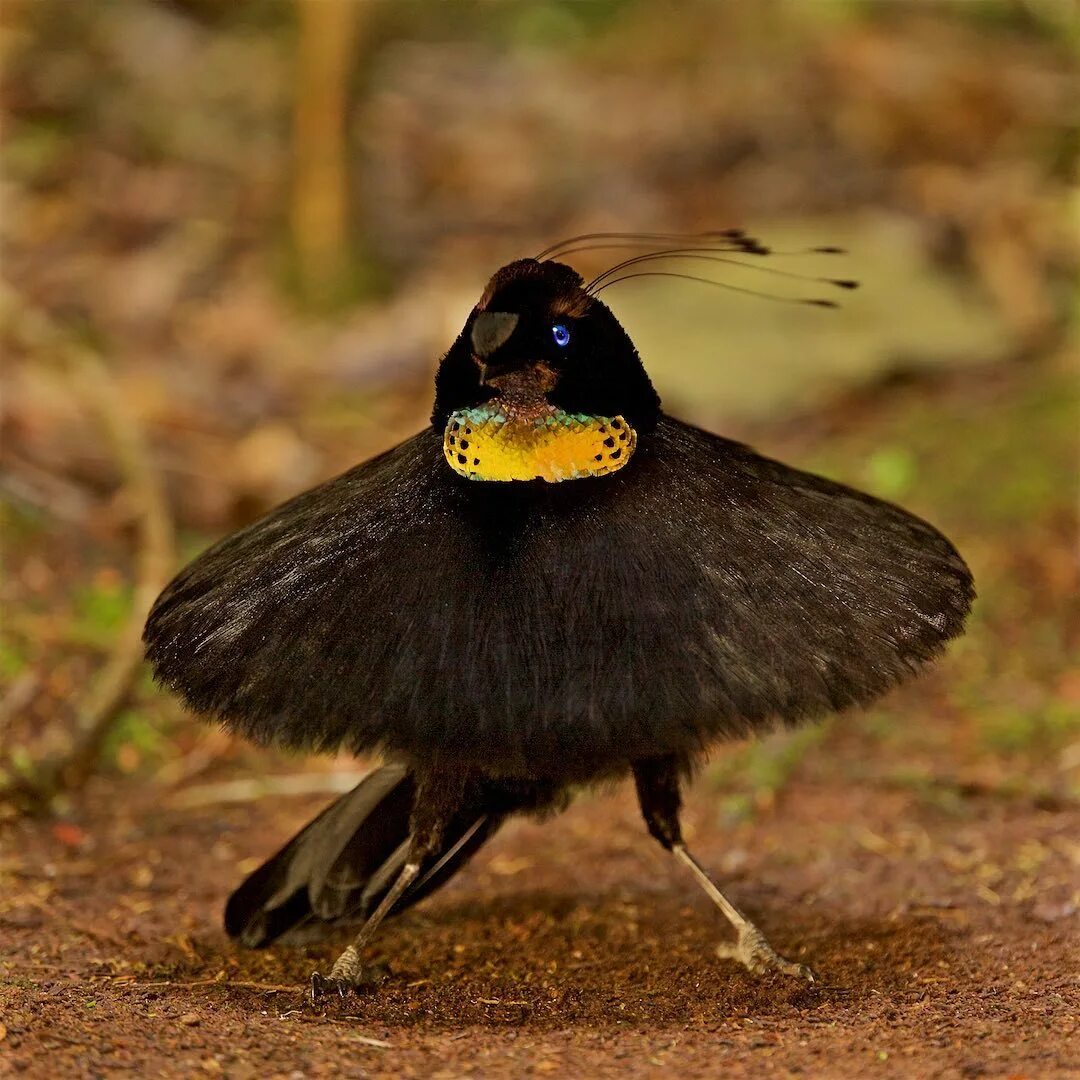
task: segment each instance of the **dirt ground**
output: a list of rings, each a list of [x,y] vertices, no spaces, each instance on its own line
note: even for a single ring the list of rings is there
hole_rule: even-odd
[[[179,1075],[272,1076],[777,1076],[1064,1077],[1077,1075],[1077,953],[1074,920],[1080,814],[1051,802],[968,793],[950,810],[927,806],[910,792],[884,792],[857,783],[838,787],[827,775],[795,782],[767,814],[729,828],[719,823],[715,793],[704,779],[691,794],[688,821],[694,848],[781,949],[812,964],[819,979],[812,987],[777,977],[758,979],[711,955],[723,927],[705,899],[643,832],[630,791],[583,797],[558,820],[513,823],[443,892],[387,926],[375,952],[390,974],[371,994],[310,1005],[301,987],[312,969],[326,966],[340,942],[303,950],[242,951],[228,943],[219,925],[222,901],[251,853],[267,853],[318,806],[319,799],[287,799],[186,811],[147,801],[100,805],[75,824],[21,824],[5,841],[0,934],[4,943],[0,1072],[35,1076]],[[858,752],[843,730],[831,736],[836,755]]]

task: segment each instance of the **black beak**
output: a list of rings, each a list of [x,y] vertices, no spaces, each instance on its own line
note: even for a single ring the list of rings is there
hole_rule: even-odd
[[[471,331],[471,339],[474,352],[478,360],[482,363],[510,338],[519,321],[518,313],[483,311],[475,317]]]

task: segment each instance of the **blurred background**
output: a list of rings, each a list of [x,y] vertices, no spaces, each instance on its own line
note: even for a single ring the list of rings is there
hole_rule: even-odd
[[[186,716],[153,686],[140,662],[139,629],[150,600],[184,559],[287,497],[389,446],[426,423],[435,367],[494,268],[579,231],[744,229],[783,252],[760,265],[862,280],[833,312],[660,278],[628,283],[604,295],[636,341],[669,411],[907,505],[945,529],[972,564],[981,592],[970,633],[935,673],[872,711],[718,755],[705,782],[729,823],[769,814],[795,773],[907,791],[934,808],[960,813],[970,792],[1069,803],[1080,792],[1080,644],[1076,614],[1078,149],[1077,8],[1067,0],[900,4],[838,1],[481,3],[220,0],[7,1],[3,9],[3,468],[0,776],[7,818],[46,807],[77,820],[58,840],[83,844],[88,801],[149,791],[174,806],[325,790],[352,783],[353,762],[294,762],[235,742]],[[782,278],[733,270],[726,282],[795,296]],[[595,274],[618,252],[589,253],[576,265]],[[797,254],[815,245],[843,246],[848,255]]]

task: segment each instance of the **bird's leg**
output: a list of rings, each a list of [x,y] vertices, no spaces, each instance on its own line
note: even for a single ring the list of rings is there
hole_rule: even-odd
[[[335,961],[328,977],[314,972],[311,981],[311,994],[313,1002],[323,994],[333,992],[343,996],[348,990],[362,987],[367,981],[361,953],[375,936],[380,925],[418,876],[425,860],[439,852],[445,830],[461,808],[464,800],[466,778],[460,770],[450,771],[433,770],[417,775],[415,800],[411,817],[409,846],[404,866],[385,895],[364,923],[354,940]]]
[[[803,978],[811,982],[816,980],[811,969],[806,965],[790,961],[776,953],[760,930],[724,896],[693,856],[681,842],[671,848],[674,855],[690,869],[705,892],[713,901],[736,930],[737,938],[736,943],[720,943],[716,948],[716,954],[719,958],[736,960],[755,974],[763,974],[772,969],[783,974]]]
[[[649,833],[692,872],[699,884],[737,932],[735,944],[721,943],[716,950],[718,957],[737,960],[756,975],[771,970],[813,981],[815,976],[807,966],[787,960],[776,953],[758,928],[728,900],[685,846],[682,838],[679,816],[681,801],[678,767],[674,758],[659,758],[638,761],[632,765],[640,805]]]

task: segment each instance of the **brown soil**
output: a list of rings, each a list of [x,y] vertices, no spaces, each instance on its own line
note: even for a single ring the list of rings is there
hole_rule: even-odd
[[[374,957],[390,967],[386,980],[370,994],[311,1006],[302,989],[312,969],[326,967],[341,941],[301,950],[243,951],[229,944],[219,926],[222,901],[254,854],[266,854],[317,807],[319,800],[291,799],[184,811],[132,797],[65,825],[23,821],[6,834],[2,864],[8,884],[0,902],[2,1040],[0,1074],[75,1076],[137,1075],[518,1077],[523,1076],[757,1076],[1076,1077],[1077,953],[1075,938],[1078,814],[1068,807],[969,793],[946,812],[905,791],[810,780],[792,782],[779,803],[752,821],[724,827],[707,777],[692,790],[687,820],[693,847],[783,952],[811,963],[820,979],[813,987],[779,977],[755,978],[711,954],[724,929],[703,895],[644,834],[629,791],[584,797],[555,821],[513,823],[443,892],[386,927]]]

